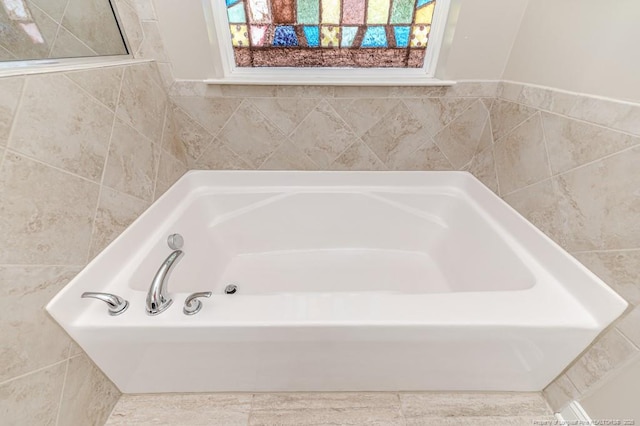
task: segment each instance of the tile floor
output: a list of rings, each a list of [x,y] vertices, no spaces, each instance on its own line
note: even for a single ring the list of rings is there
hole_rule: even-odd
[[[105,425],[110,426],[137,425],[205,426],[219,425],[224,426],[293,425],[298,426],[321,425],[372,425],[395,426],[464,425],[495,426],[544,424],[544,421],[553,420],[552,412],[541,395],[537,393],[450,393],[425,392],[420,393],[363,392],[359,393],[276,393],[180,394],[144,395],[123,395]]]

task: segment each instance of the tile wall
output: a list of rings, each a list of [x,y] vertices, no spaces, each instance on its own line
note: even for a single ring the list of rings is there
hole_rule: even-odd
[[[459,170],[470,166],[477,151],[492,144],[489,120],[489,111],[497,89],[496,83],[464,83],[450,88],[434,87],[371,87],[231,86],[208,86],[177,82],[170,90],[177,130],[185,145],[190,168],[213,169],[378,170]]]
[[[121,394],[44,311],[44,305],[99,252],[186,170],[186,157],[175,134],[167,97],[154,63],[143,63],[135,65],[0,79],[0,231],[4,242],[0,250],[0,398],[0,414],[5,425],[78,425],[103,424]]]
[[[630,303],[628,313],[601,335],[544,393],[553,409],[560,409],[573,399],[578,399],[598,386],[617,370],[640,357],[640,207],[640,105],[577,95],[570,93],[505,82],[500,84],[498,96],[491,109],[491,120],[494,142],[474,158],[470,170],[480,177],[496,183],[502,198],[599,276]]]

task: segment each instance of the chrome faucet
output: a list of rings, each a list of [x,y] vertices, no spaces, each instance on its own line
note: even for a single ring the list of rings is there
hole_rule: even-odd
[[[172,304],[173,300],[168,296],[167,291],[168,281],[169,275],[177,261],[183,256],[184,252],[180,249],[182,246],[182,238],[177,234],[172,234],[168,240],[169,246],[174,250],[165,260],[160,267],[154,277],[146,299],[146,310],[148,315],[157,315],[163,312]]]

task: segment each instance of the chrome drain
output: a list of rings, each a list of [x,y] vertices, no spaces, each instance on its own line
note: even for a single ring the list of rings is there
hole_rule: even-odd
[[[226,286],[224,291],[226,295],[227,294],[235,294],[238,290],[238,286],[234,284],[230,284]]]

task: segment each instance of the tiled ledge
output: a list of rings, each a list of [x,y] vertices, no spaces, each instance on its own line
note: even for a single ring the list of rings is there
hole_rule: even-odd
[[[401,425],[531,425],[535,421],[553,420],[553,415],[540,393],[471,393],[453,392],[449,393],[427,392],[415,393],[371,392],[335,393],[272,393],[184,394],[122,395],[105,426],[138,425],[209,425],[218,424],[227,426],[290,425],[382,425],[386,426]]]

